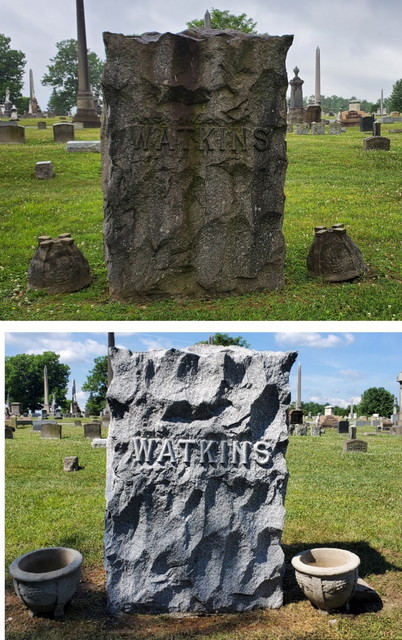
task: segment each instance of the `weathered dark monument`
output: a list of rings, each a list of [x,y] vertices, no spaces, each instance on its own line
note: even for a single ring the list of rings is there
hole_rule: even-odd
[[[78,82],[77,105],[77,112],[73,118],[73,122],[82,122],[84,128],[100,128],[100,120],[95,110],[94,98],[89,77],[89,70],[87,52],[85,21],[84,7],[83,0],[76,0],[77,24],[78,60]]]
[[[315,234],[313,242],[309,250],[307,258],[307,268],[310,275],[318,277],[330,282],[341,282],[355,279],[364,273],[367,269],[360,251],[358,247],[348,235],[343,224],[339,223],[329,228],[320,226],[315,228]]]
[[[295,74],[294,78],[288,83],[291,87],[291,93],[289,105],[289,109],[287,119],[288,123],[292,124],[304,122],[305,112],[303,99],[303,95],[302,86],[304,82],[299,76],[299,68],[296,66],[293,70]]]
[[[285,455],[288,439],[286,412],[289,402],[289,372],[297,354],[253,351],[239,347],[197,345],[183,350],[157,350],[144,353],[134,353],[119,349],[112,349],[113,380],[107,394],[112,417],[109,431],[106,494],[105,547],[108,605],[111,612],[208,612],[249,610],[261,607],[281,607],[284,557],[280,544],[284,520],[284,500],[287,478]]]
[[[103,78],[105,113],[102,134],[104,177],[105,246],[110,292],[117,299],[136,299],[145,296],[204,296],[282,287],[285,250],[282,228],[284,205],[283,190],[287,160],[285,143],[287,78],[284,59],[294,36],[267,36],[205,28],[188,30],[178,34],[145,33],[139,37],[104,33],[107,58]]]

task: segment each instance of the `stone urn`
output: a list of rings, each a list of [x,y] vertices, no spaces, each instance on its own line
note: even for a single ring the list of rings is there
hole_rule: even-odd
[[[315,236],[307,257],[307,268],[310,275],[321,278],[325,281],[332,282],[340,282],[352,280],[363,274],[367,269],[360,251],[354,242],[347,234],[343,224],[334,224],[331,229],[324,227],[315,227]]]
[[[80,579],[81,572],[82,556],[77,550],[63,547],[52,547],[35,550],[19,557],[12,562],[9,569],[12,576],[16,593],[19,598],[30,610],[30,615],[33,616],[44,613],[53,613],[56,618],[64,616],[64,606],[71,600]]]
[[[303,592],[313,605],[324,611],[329,611],[339,609],[346,605],[353,595],[358,579],[358,568],[360,564],[360,558],[355,554],[346,550],[335,548],[315,548],[303,552],[293,557],[291,561],[296,573],[296,579]]]

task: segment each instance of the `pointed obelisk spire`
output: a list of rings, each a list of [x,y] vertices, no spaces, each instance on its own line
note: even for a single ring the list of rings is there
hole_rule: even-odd
[[[315,76],[315,103],[319,105],[321,104],[321,96],[320,73],[320,49],[318,46],[316,49],[316,53]]]
[[[205,12],[204,19],[204,28],[212,29],[211,20],[211,16],[208,10]]]
[[[301,365],[299,362],[298,366],[297,375],[297,381],[296,400],[296,409],[301,409]]]
[[[50,411],[49,402],[49,395],[48,376],[47,367],[45,364],[44,369],[44,400],[43,409],[46,411],[47,415]]]
[[[93,128],[100,127],[100,120],[95,111],[94,104],[94,99],[90,83],[89,76],[85,22],[84,7],[83,0],[76,0],[77,23],[78,59],[78,82],[77,105],[77,112],[73,118],[73,122],[82,122],[85,128]]]

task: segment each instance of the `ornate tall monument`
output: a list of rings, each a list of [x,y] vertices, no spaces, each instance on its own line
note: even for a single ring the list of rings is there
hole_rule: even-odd
[[[296,66],[293,71],[295,75],[293,79],[288,83],[291,87],[291,93],[289,107],[289,111],[287,117],[287,123],[292,124],[300,123],[304,121],[304,115],[305,111],[303,101],[303,95],[302,86],[304,82],[298,75],[299,73],[299,68]]]
[[[77,30],[78,52],[78,82],[77,105],[77,112],[73,118],[73,122],[79,122],[83,123],[84,128],[96,128],[100,127],[100,120],[96,113],[94,105],[94,98],[89,79],[89,72],[87,50],[85,23],[84,7],[83,0],[76,0],[77,16]]]

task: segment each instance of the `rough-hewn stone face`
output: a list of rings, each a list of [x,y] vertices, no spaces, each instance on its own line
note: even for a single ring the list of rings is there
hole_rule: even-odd
[[[289,402],[288,377],[296,353],[257,352],[237,347],[197,346],[183,350],[157,350],[142,354],[113,349],[113,379],[108,395],[112,418],[109,431],[106,493],[105,546],[108,603],[111,612],[184,612],[239,611],[262,607],[279,607],[282,603],[282,580],[284,560],[280,542],[284,521],[284,498],[287,476],[285,457],[287,442],[286,410]]]
[[[178,34],[152,33],[129,37],[108,33],[104,34],[107,58],[103,79],[105,114],[102,136],[103,148],[105,211],[105,242],[110,290],[115,299],[134,299],[144,296],[194,295],[201,296],[230,292],[239,293],[260,289],[273,289],[283,286],[284,243],[282,232],[284,201],[283,188],[287,161],[285,144],[286,120],[285,99],[287,84],[285,60],[293,36],[257,36],[234,31],[195,29]]]

